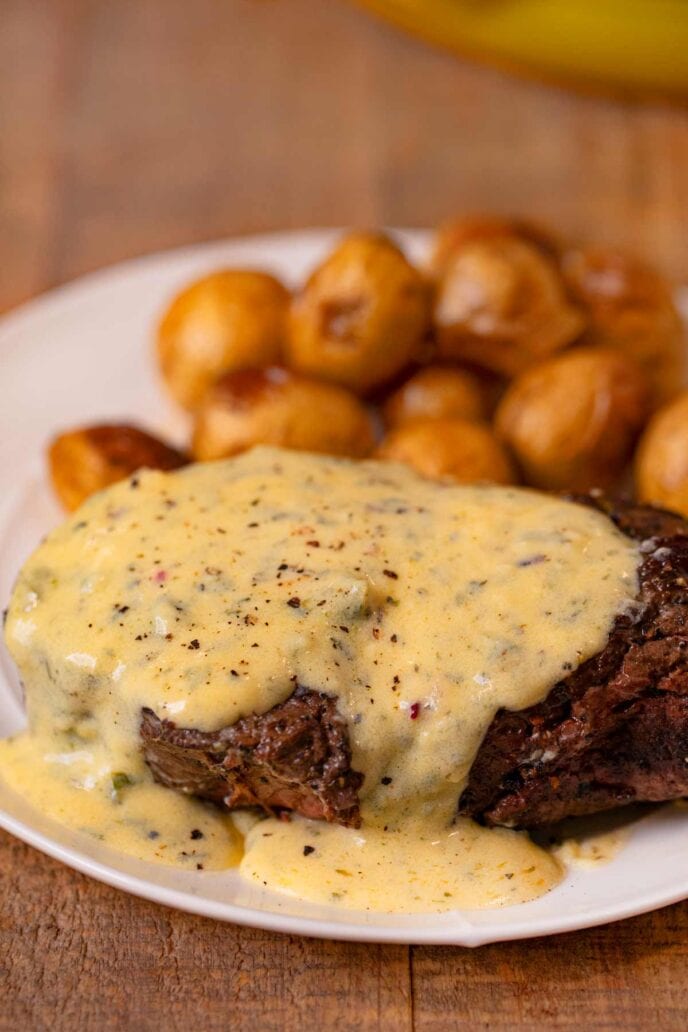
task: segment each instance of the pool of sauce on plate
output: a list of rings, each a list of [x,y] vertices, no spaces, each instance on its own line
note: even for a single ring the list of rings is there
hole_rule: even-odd
[[[638,549],[598,512],[566,501],[517,488],[447,486],[430,483],[398,465],[346,460],[260,448],[228,461],[196,465],[171,474],[143,472],[95,496],[43,542],[21,571],[9,608],[5,637],[25,684],[30,730],[0,746],[0,770],[6,782],[46,813],[132,855],[194,869],[222,869],[239,862],[241,872],[261,885],[319,902],[392,913],[503,905],[537,897],[561,880],[561,862],[520,833],[454,820],[459,796],[483,736],[498,708],[521,709],[542,700],[554,683],[603,647],[616,615],[632,604],[637,592]],[[242,860],[234,820],[217,809],[154,784],[142,758],[137,727],[143,705],[178,724],[212,730],[285,701],[296,683],[335,695],[349,730],[353,767],[363,773],[360,830],[302,820],[258,820],[246,831]]]

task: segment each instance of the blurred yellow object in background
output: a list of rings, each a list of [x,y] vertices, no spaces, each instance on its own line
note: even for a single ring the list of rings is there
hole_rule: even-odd
[[[363,6],[426,39],[463,53],[516,69],[534,72],[547,78],[642,93],[660,93],[688,97],[688,0],[358,0]]]

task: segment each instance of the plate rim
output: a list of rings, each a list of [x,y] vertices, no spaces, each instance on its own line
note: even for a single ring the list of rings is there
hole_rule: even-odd
[[[220,902],[180,890],[172,889],[120,871],[58,842],[0,809],[0,827],[27,844],[76,871],[119,890],[152,902],[207,918],[263,930],[329,940],[408,945],[449,945],[472,948],[499,942],[521,941],[584,930],[628,919],[681,902],[688,897],[688,881],[683,887],[659,899],[651,894],[610,909],[605,916],[594,910],[583,916],[573,913],[564,919],[552,916],[539,922],[505,925],[502,932],[488,925],[483,929],[470,924],[455,928],[449,925],[440,930],[433,930],[432,922],[438,915],[412,915],[417,918],[427,917],[432,927],[415,929],[413,934],[402,926],[382,926],[373,924],[347,923],[280,913],[227,902]],[[462,918],[469,912],[461,911],[456,914]]]

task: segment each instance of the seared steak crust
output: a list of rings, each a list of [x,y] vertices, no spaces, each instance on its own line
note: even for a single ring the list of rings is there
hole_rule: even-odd
[[[679,517],[645,506],[623,505],[613,506],[599,498],[577,499],[604,511],[626,535],[641,542],[640,591],[634,611],[618,617],[603,651],[580,666],[551,690],[544,702],[518,712],[500,711],[495,717],[480,748],[459,804],[459,812],[493,824],[528,827],[550,823],[568,816],[588,814],[633,802],[670,800],[688,794],[688,525]]]
[[[333,697],[298,686],[289,699],[263,715],[251,715],[215,732],[177,727],[173,722],[161,719],[150,709],[143,709],[140,728],[145,758],[156,780],[169,787],[209,799],[230,809],[256,805],[273,812],[294,810],[307,817],[335,822],[354,827],[359,826],[358,792],[363,776],[351,769],[351,757],[346,726],[337,711]]]
[[[625,534],[641,543],[640,588],[636,607],[616,620],[605,648],[552,688],[544,702],[519,712],[500,711],[493,720],[471,770],[469,782],[459,802],[459,812],[490,824],[530,827],[635,802],[662,801],[688,795],[688,524],[680,517],[645,506],[609,503],[598,496],[575,499],[605,512]],[[347,729],[331,696],[299,686],[288,700],[262,715],[251,715],[213,733],[178,727],[147,709],[142,711],[141,734],[145,758],[156,779],[169,787],[204,797],[231,808],[257,805],[274,812],[293,810],[308,817],[359,826],[358,792],[363,776],[352,769]]]

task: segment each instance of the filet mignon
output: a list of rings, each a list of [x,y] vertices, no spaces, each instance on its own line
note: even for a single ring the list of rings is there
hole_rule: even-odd
[[[544,702],[518,712],[499,711],[491,723],[472,767],[467,785],[458,803],[458,812],[491,824],[532,827],[633,802],[670,800],[688,794],[688,524],[678,516],[645,506],[611,503],[592,495],[576,500],[605,512],[622,532],[641,543],[640,585],[636,608],[616,619],[605,648],[552,688]],[[346,725],[338,715],[334,698],[298,685],[290,699],[264,714],[247,717],[214,733],[176,727],[147,709],[142,712],[141,733],[145,758],[157,780],[177,790],[196,794],[233,808],[256,804],[275,812],[292,810],[311,818],[359,826],[358,793],[364,777],[352,769]]]

